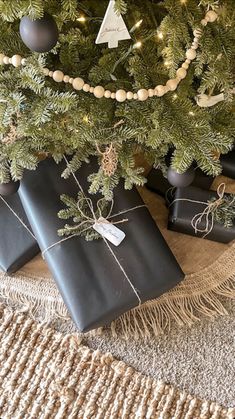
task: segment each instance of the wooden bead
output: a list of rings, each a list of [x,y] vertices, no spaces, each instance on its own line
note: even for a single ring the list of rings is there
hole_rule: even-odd
[[[12,58],[10,56],[9,60],[9,64],[12,64]]]
[[[49,77],[53,77],[53,71],[49,71],[49,75],[48,73]]]
[[[186,69],[185,69],[182,67],[178,69],[176,73],[176,74],[179,79],[184,79],[186,77],[187,73]]]
[[[69,83],[70,77],[69,75],[64,75],[63,79],[64,83]]]
[[[23,58],[21,62],[21,65],[24,66],[28,63],[27,62],[26,58]]]
[[[112,91],[106,90],[104,94],[104,97],[107,98],[111,98],[111,92]]]
[[[90,92],[90,85],[88,84],[84,84],[83,87],[83,91],[86,92]]]
[[[80,89],[81,91],[84,85],[85,84],[83,79],[78,77],[74,79],[73,82],[73,87],[74,89],[79,91]]]
[[[73,84],[74,78],[70,78],[69,81],[70,84]]]
[[[200,38],[202,36],[202,32],[201,29],[198,28],[193,31],[193,35],[198,38]]]
[[[192,49],[187,50],[186,53],[186,57],[191,60],[194,60],[196,57],[196,51],[191,48]]]
[[[155,95],[159,97],[162,97],[166,92],[166,87],[162,85],[158,85],[157,87],[156,85],[155,91]]]
[[[177,86],[178,86],[179,80],[177,79],[171,79],[167,81],[166,86],[170,89],[168,90],[172,91],[176,90]]]
[[[130,91],[128,92],[127,93],[127,99],[129,100],[133,100],[134,96],[134,93]]]
[[[92,85],[90,88],[90,93],[93,94],[94,92],[94,87]]]
[[[133,99],[136,100],[138,99],[138,94],[136,93],[134,93]]]
[[[116,93],[112,92],[114,93],[111,93],[111,99],[116,99]]]
[[[59,70],[57,70],[53,72],[53,76],[52,76],[55,82],[59,82],[58,83],[63,81],[64,75],[65,74],[61,71]]]
[[[149,97],[153,97],[154,95],[154,89],[148,89],[148,93]]]
[[[19,67],[21,65],[22,57],[19,55],[14,55],[11,59],[11,61],[14,67]]]
[[[202,26],[206,26],[208,22],[207,21],[206,19],[202,19],[201,22]]]
[[[148,92],[149,91],[145,89],[141,89],[137,92],[138,98],[141,101],[143,101],[147,100],[149,96]]]
[[[197,50],[199,45],[198,44],[197,42],[193,42],[191,48],[195,50]]]
[[[209,22],[213,23],[215,20],[216,22],[216,20],[218,16],[216,12],[212,10],[208,11],[206,14],[206,18]]]
[[[117,91],[116,94],[116,100],[119,102],[124,102],[126,100],[127,96],[127,94],[125,90],[121,89]]]
[[[9,65],[9,57],[5,56],[4,55],[3,62],[3,63],[7,65],[8,63]]]
[[[43,68],[43,72],[45,76],[48,76],[50,71],[48,68]]]
[[[94,89],[94,96],[97,98],[102,98],[104,95],[105,89],[101,86],[96,86]]]
[[[5,55],[1,53],[0,56],[0,65],[3,65],[4,63],[4,59]]]
[[[182,64],[182,68],[186,69],[186,71],[189,67],[189,64],[185,62]]]

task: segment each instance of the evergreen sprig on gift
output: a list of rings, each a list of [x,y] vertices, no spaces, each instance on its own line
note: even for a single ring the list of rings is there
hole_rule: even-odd
[[[67,208],[62,210],[58,213],[58,217],[62,219],[67,220],[72,219],[72,224],[65,224],[64,228],[58,230],[58,236],[69,236],[76,235],[84,237],[87,241],[91,241],[95,239],[99,239],[101,237],[92,227],[95,222],[94,215],[92,214],[91,205],[94,209],[94,213],[97,220],[101,217],[106,217],[110,208],[110,202],[109,202],[103,198],[98,201],[96,208],[93,205],[91,199],[86,197],[82,192],[78,192],[77,200],[67,195],[61,195],[61,201],[65,204]]]
[[[218,201],[218,205],[215,205],[213,210],[214,220],[215,221],[222,225],[226,228],[231,228],[234,226],[235,218],[235,195],[233,194],[228,194],[223,196],[223,198],[219,201],[215,198],[211,199],[208,203],[208,204],[217,202]]]
[[[127,188],[131,188],[133,184],[142,185],[144,181],[142,167],[135,167],[135,154],[141,152],[151,164],[162,167],[169,149],[173,150],[172,167],[182,173],[195,161],[202,170],[211,175],[218,175],[221,170],[220,160],[214,156],[231,150],[235,137],[234,96],[230,93],[234,85],[235,53],[235,17],[234,0],[188,0],[184,2],[177,0],[116,0],[116,9],[125,16],[125,22],[129,30],[142,21],[131,34],[132,40],[119,42],[118,48],[108,49],[106,45],[96,45],[95,40],[108,4],[108,0],[57,0],[0,0],[0,22],[1,26],[0,51],[10,57],[17,53],[27,59],[26,66],[17,68],[9,65],[0,67],[0,182],[7,182],[11,175],[13,179],[21,179],[25,168],[36,169],[42,152],[52,156],[59,162],[64,154],[75,155],[73,162],[73,172],[79,168],[83,160],[92,155],[98,156],[101,163],[97,145],[101,150],[113,143],[119,157],[117,171],[109,178],[101,168],[91,176],[91,192],[100,192],[109,200],[112,196],[112,190],[123,177]],[[58,69],[74,77],[80,76],[92,86],[100,84],[112,91],[119,89],[136,91],[141,88],[150,89],[176,76],[176,71],[185,59],[185,52],[193,40],[193,30],[198,27],[208,8],[215,8],[219,3],[218,20],[207,25],[200,40],[197,58],[190,66],[187,76],[181,83],[176,92],[169,92],[163,97],[152,97],[145,102],[129,101],[121,103],[108,99],[98,99],[82,91],[74,92],[69,84],[58,83],[44,75],[43,68]],[[19,20],[26,14],[32,19],[41,18],[45,11],[55,18],[60,32],[58,45],[48,54],[32,53],[23,43],[19,34]],[[199,93],[216,95],[225,92],[225,100],[212,108],[203,109],[196,105],[195,96]],[[4,141],[12,124],[17,119],[17,140],[10,144]],[[137,41],[142,41],[142,48],[132,48]],[[114,128],[121,119],[122,125]],[[71,173],[68,168],[63,176]],[[82,16],[86,21],[78,20]]]

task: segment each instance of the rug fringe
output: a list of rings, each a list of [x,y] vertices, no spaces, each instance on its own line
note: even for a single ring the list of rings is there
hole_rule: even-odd
[[[114,337],[121,334],[126,338],[134,337],[136,339],[142,338],[147,339],[153,335],[157,336],[170,331],[173,321],[179,326],[192,326],[195,322],[200,321],[201,316],[213,318],[219,315],[229,315],[221,301],[221,297],[235,298],[235,275],[213,289],[209,290],[202,295],[180,296],[169,298],[169,294],[159,300],[155,300],[153,304],[145,305],[136,308],[131,311],[126,313],[116,320],[111,325],[111,330]]]
[[[213,273],[213,276],[201,276],[196,278],[188,276],[179,286],[155,300],[146,303],[126,313],[112,323],[110,327],[113,337],[122,336],[126,339],[131,337],[135,339],[141,338],[146,339],[170,331],[172,324],[175,323],[179,326],[192,326],[195,322],[199,321],[201,316],[205,316],[211,318],[221,315],[227,315],[228,313],[221,301],[221,297],[231,298],[235,298],[235,276],[234,267],[231,266],[230,277],[226,279],[227,274],[223,279],[218,271]],[[27,311],[33,319],[54,327],[58,330],[67,333],[71,333],[76,330],[71,320],[66,307],[63,302],[55,285],[49,278],[35,278],[18,275],[14,278],[6,275],[1,275],[0,288],[0,298],[2,302],[7,304],[18,311]],[[204,290],[200,290],[199,284],[200,280],[204,283],[207,279],[207,284]],[[103,332],[101,327],[97,330],[88,333],[92,334],[99,334]],[[195,289],[195,283],[197,283],[199,290]]]

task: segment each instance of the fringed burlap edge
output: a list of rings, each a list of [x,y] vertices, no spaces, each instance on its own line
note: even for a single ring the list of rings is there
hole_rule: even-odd
[[[210,266],[198,272],[186,276],[183,282],[173,289],[159,298],[148,302],[128,312],[112,323],[111,328],[113,335],[123,335],[124,337],[147,338],[170,330],[172,322],[176,322],[180,326],[191,325],[203,316],[212,317],[228,314],[221,301],[221,297],[235,298],[235,243]],[[49,278],[33,277],[20,273],[16,276],[0,275],[0,296],[1,300],[18,308],[27,310],[35,319],[45,322],[63,322],[63,330],[69,332],[73,329],[67,310],[53,280]]]
[[[18,313],[2,306],[0,310],[0,417],[5,419],[16,418],[71,418],[82,419],[86,418],[107,419],[135,419],[139,418],[164,419],[172,418],[179,419],[197,418],[202,419],[233,419],[235,412],[234,407],[226,408],[208,400],[202,400],[161,381],[157,381],[138,372],[123,362],[115,359],[109,353],[103,354],[99,351],[94,351],[82,345],[77,335],[70,335],[64,336],[49,328],[35,322],[28,316],[23,313]]]

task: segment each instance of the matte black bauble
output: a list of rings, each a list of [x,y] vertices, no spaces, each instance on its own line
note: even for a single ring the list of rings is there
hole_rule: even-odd
[[[59,34],[58,30],[57,25],[53,17],[46,13],[42,19],[31,20],[28,16],[24,16],[21,20],[20,25],[20,35],[25,45],[30,49],[35,52],[39,52],[40,53],[44,52],[48,52],[57,44]]]
[[[15,194],[18,190],[20,185],[20,181],[16,181],[16,182],[11,180],[7,183],[0,183],[0,195],[5,196],[7,196]]]
[[[169,167],[167,175],[168,180],[171,185],[175,187],[179,187],[182,188],[191,185],[195,178],[195,171],[193,167],[190,168],[185,172],[181,174],[174,170],[173,168]]]

